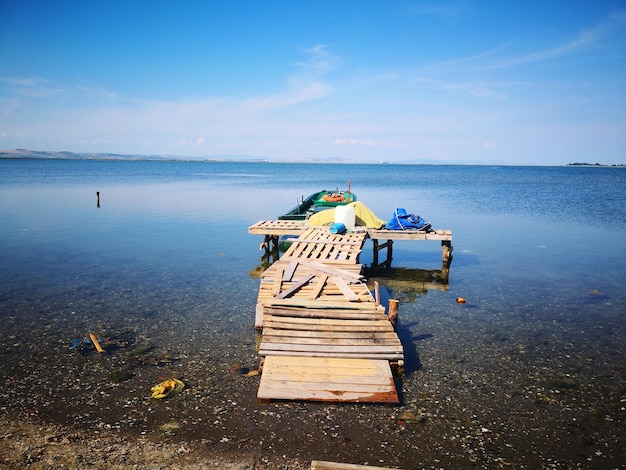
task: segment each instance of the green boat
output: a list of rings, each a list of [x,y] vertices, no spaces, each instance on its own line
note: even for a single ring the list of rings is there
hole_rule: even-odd
[[[277,218],[280,220],[306,220],[311,215],[317,212],[328,209],[349,204],[357,200],[356,195],[349,191],[341,191],[337,190],[333,191],[322,190],[309,196],[305,199],[303,198],[301,202],[287,213]]]

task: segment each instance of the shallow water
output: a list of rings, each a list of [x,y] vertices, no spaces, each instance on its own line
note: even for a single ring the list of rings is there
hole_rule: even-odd
[[[411,468],[473,464],[487,466],[586,465],[607,467],[623,465],[626,386],[624,381],[626,309],[626,170],[615,168],[506,167],[274,164],[264,163],[0,160],[0,304],[1,377],[15,386],[2,392],[4,412],[87,427],[94,425],[159,436],[158,426],[168,419],[188,420],[178,434],[208,440],[231,451],[237,434],[239,450],[306,458],[341,457],[362,463],[364,453],[385,464]],[[426,217],[435,227],[453,230],[454,257],[447,286],[384,284],[383,297],[401,299],[400,333],[408,360],[402,385],[403,405],[397,408],[278,403],[262,409],[254,401],[259,380],[232,372],[256,367],[254,320],[261,238],[247,234],[247,227],[261,219],[273,219],[316,190],[346,188],[348,180],[359,199],[385,220],[399,206]],[[393,266],[415,273],[441,268],[441,250],[436,242],[395,242]],[[185,377],[189,392],[161,407],[146,402],[150,386],[169,373]],[[72,339],[83,339],[90,330],[107,339],[109,355],[100,358],[89,344],[71,350]],[[366,447],[350,428],[358,414],[363,436],[387,435],[386,446]],[[111,383],[110,372],[128,369],[134,376],[125,382]],[[398,425],[406,411],[422,416],[416,424]],[[64,392],[52,392],[50,383],[71,383]],[[372,261],[368,244],[361,262]],[[132,354],[137,345],[148,347],[148,352]],[[317,439],[319,446],[301,444],[302,440]],[[468,299],[464,306],[454,302],[459,295]]]

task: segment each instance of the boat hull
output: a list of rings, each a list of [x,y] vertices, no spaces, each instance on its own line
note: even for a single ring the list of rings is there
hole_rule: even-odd
[[[336,191],[331,191],[323,190],[312,194],[288,212],[278,217],[279,220],[305,220],[311,215],[322,210],[325,210],[340,206],[346,205],[357,200],[356,195],[350,192]]]

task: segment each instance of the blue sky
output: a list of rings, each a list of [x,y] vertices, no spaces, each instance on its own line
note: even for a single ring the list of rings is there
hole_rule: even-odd
[[[572,162],[626,163],[626,2],[609,0],[447,1],[341,1],[125,1],[0,0],[0,148],[196,156],[241,155],[279,160],[525,164],[562,164]]]

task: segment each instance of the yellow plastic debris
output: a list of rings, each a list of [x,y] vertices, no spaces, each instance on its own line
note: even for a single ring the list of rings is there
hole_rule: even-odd
[[[160,399],[168,397],[184,389],[185,384],[181,381],[175,378],[171,378],[164,381],[158,384],[151,388],[152,394],[152,398]]]

